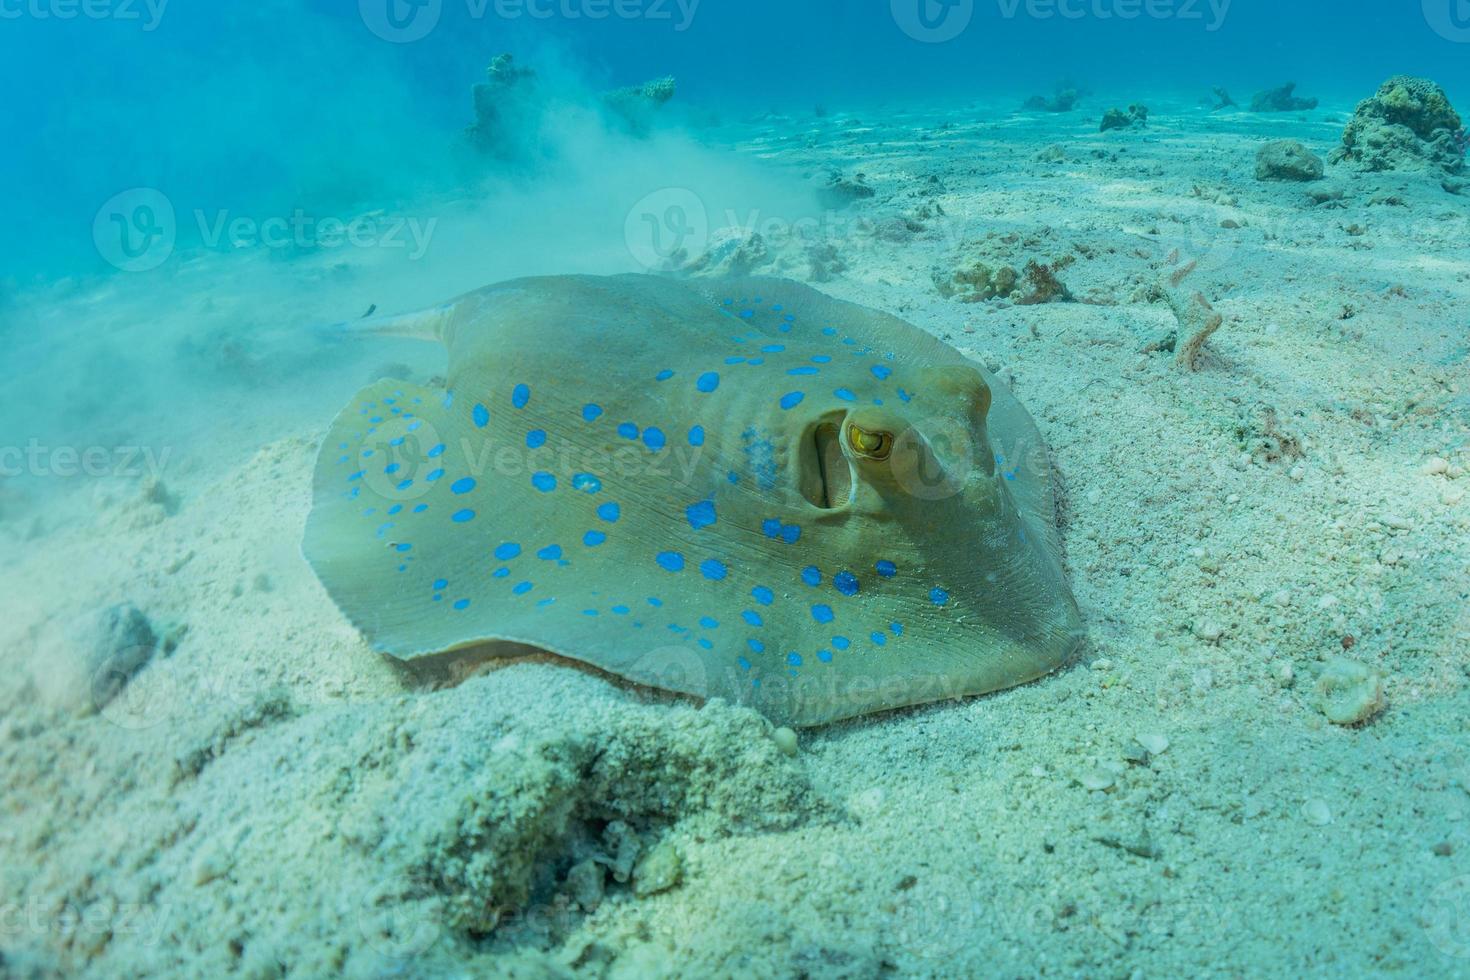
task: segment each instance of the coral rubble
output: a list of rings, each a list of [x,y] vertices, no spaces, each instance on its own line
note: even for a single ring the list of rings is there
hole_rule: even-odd
[[[666,76],[640,85],[618,89],[604,94],[602,98],[604,104],[616,120],[635,136],[646,136],[651,131],[657,112],[673,98],[676,92],[676,81],[672,76]]]
[[[472,91],[475,120],[465,131],[465,137],[470,146],[484,155],[499,159],[510,159],[519,156],[524,145],[522,127],[534,114],[533,106],[534,70],[517,67],[511,54],[496,55],[487,69],[485,81],[475,85]]]
[[[1251,100],[1250,111],[1258,113],[1304,111],[1317,108],[1319,101],[1315,98],[1301,98],[1294,95],[1297,83],[1289,82],[1279,87],[1258,93]]]
[[[1104,116],[1100,126],[1100,131],[1105,132],[1116,129],[1140,128],[1146,126],[1149,112],[1147,106],[1135,103],[1129,106],[1127,111],[1117,108],[1110,109]]]
[[[1463,122],[1440,87],[1427,79],[1396,75],[1385,82],[1374,96],[1360,103],[1344,132],[1341,146],[1332,153],[1331,161],[1348,163],[1360,169],[1373,172],[1436,169],[1450,174],[1463,171],[1467,138]]]

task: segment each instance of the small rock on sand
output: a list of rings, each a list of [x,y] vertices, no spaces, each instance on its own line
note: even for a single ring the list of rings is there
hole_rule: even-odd
[[[1278,140],[1264,145],[1258,153],[1256,167],[1256,179],[1264,181],[1285,181],[1308,182],[1323,178],[1325,167],[1322,159],[1310,151],[1304,144],[1294,140]]]

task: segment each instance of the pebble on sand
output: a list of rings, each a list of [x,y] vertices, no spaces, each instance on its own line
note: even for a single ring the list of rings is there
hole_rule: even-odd
[[[640,898],[670,890],[682,882],[683,868],[683,859],[677,847],[671,841],[665,840],[657,844],[640,859],[633,872],[633,886],[635,895]]]
[[[1378,674],[1360,662],[1336,657],[1325,666],[1317,681],[1318,706],[1323,713],[1334,725],[1353,726],[1363,724],[1383,709],[1384,703],[1382,681]]]
[[[1312,799],[1304,803],[1301,811],[1302,815],[1307,822],[1315,826],[1327,826],[1332,822],[1333,816],[1330,808],[1326,802],[1320,799]]]

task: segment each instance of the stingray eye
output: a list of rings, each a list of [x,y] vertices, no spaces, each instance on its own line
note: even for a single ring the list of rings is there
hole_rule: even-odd
[[[864,457],[876,460],[886,460],[892,451],[893,437],[891,433],[865,430],[854,424],[849,424],[848,429],[849,444],[855,452]]]

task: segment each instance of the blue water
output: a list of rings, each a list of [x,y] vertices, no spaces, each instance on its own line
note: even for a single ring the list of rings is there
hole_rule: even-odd
[[[390,202],[456,185],[450,147],[469,116],[469,89],[493,54],[504,51],[591,91],[675,74],[681,103],[714,113],[807,112],[816,103],[851,111],[879,103],[933,106],[1046,91],[1064,77],[1096,89],[1189,97],[1223,84],[1239,97],[1291,78],[1332,105],[1350,106],[1391,73],[1431,76],[1463,103],[1470,102],[1470,9],[1463,0],[1350,0],[1064,0],[870,0],[620,0],[386,0],[229,3],[127,0],[78,0],[4,0],[0,5],[1,178],[9,190],[10,233],[0,238],[0,269],[11,284],[110,271],[93,246],[92,222],[103,202],[135,186],[157,189],[178,207],[250,214],[326,213]]]

